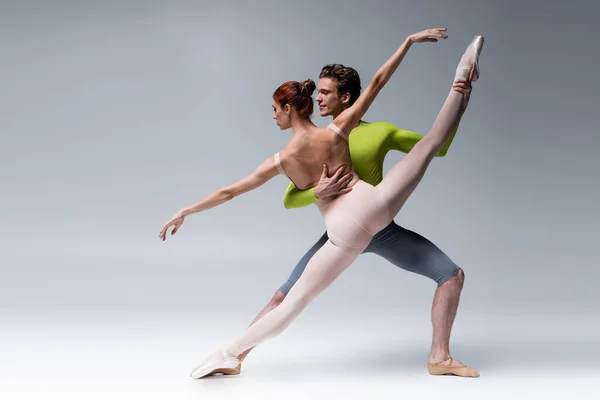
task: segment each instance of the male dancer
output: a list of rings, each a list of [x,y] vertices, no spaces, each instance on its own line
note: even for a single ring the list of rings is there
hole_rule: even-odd
[[[389,226],[377,233],[366,251],[381,256],[400,268],[429,277],[437,283],[431,314],[433,329],[433,338],[427,366],[430,374],[478,377],[479,372],[450,357],[449,343],[452,326],[455,318],[464,281],[464,271],[455,264],[436,246],[421,235],[403,228],[392,222]],[[384,122],[369,123],[362,121],[350,133],[350,150],[353,168],[361,179],[375,186],[382,180],[384,158],[389,149],[408,153],[423,136],[415,132],[403,130],[390,123]],[[360,77],[355,69],[338,64],[324,66],[319,76],[317,103],[319,107],[320,115],[335,118],[356,101],[361,91]],[[313,189],[298,191],[291,182],[284,196],[284,205],[288,208],[302,207],[322,199],[334,197],[349,190],[346,186],[352,176],[339,170],[330,178],[325,165],[320,183]],[[310,259],[328,239],[326,232],[300,260],[287,281],[275,293],[273,297],[255,319],[252,324],[278,306],[301,275]],[[466,96],[465,109],[471,89],[470,82],[458,79],[452,87]],[[455,130],[437,156],[444,157],[456,133]],[[241,363],[236,369],[221,371],[230,374],[240,374]],[[251,349],[237,357],[243,361]]]

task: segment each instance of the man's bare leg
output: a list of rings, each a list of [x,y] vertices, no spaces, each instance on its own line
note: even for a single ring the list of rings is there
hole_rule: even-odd
[[[479,372],[471,368],[467,367],[461,362],[452,358],[449,349],[449,344],[453,323],[455,319],[459,303],[460,296],[464,283],[464,272],[460,268],[455,275],[436,289],[432,306],[431,317],[433,329],[433,336],[432,343],[428,365],[430,373],[438,375],[442,374],[472,377],[479,377]],[[453,367],[463,367],[461,368],[451,368]]]
[[[440,363],[448,360],[450,356],[449,345],[451,331],[457,311],[460,296],[464,281],[464,272],[460,268],[455,275],[436,289],[433,301],[431,313],[431,317],[433,329],[433,337],[429,361],[431,363]],[[455,361],[455,364],[459,362]]]

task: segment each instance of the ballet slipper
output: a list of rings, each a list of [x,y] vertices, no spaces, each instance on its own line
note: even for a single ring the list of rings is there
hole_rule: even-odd
[[[451,375],[463,377],[478,377],[480,376],[479,372],[472,368],[465,366],[453,365],[453,358],[451,357],[444,361],[437,363],[427,363],[428,370],[431,375]],[[450,359],[450,365],[441,365],[444,363]]]

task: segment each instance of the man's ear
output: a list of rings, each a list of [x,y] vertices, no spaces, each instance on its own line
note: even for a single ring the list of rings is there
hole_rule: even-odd
[[[351,97],[350,93],[346,92],[347,93],[342,94],[342,96],[340,96],[340,99],[342,103],[343,104],[347,105],[350,101]]]

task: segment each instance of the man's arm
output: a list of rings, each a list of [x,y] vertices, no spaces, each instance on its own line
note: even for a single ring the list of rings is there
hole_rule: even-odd
[[[284,195],[284,206],[289,209],[292,208],[300,208],[314,203],[319,200],[327,199],[342,194],[347,193],[352,190],[348,186],[353,176],[351,171],[344,174],[345,170],[344,166],[340,167],[330,178],[327,165],[324,163],[322,174],[316,187],[305,190],[298,190],[293,183],[290,183]]]
[[[402,129],[390,123],[388,128],[392,132],[389,136],[389,145],[391,149],[407,153],[411,151],[412,149],[424,136],[419,133]],[[447,153],[458,130],[458,125],[448,139],[442,148],[436,156],[437,157],[444,157]]]
[[[390,149],[392,149],[406,153],[407,153],[424,137],[420,133],[414,132],[401,129],[394,125],[387,122],[386,128],[390,134],[388,137]],[[463,94],[468,103],[468,101],[472,88],[470,82],[460,79],[453,83],[453,90]],[[444,157],[447,153],[451,145],[458,130],[459,125],[463,115],[466,110],[466,103],[465,108],[462,110],[459,122],[452,133],[439,152],[435,157]]]
[[[438,28],[434,29],[429,29],[410,35],[403,41],[401,45],[393,54],[378,70],[367,87],[361,94],[353,105],[345,110],[334,119],[333,124],[343,132],[349,131],[349,128],[354,127],[366,113],[370,106],[396,70],[411,46],[416,43],[437,42],[439,38],[446,39],[445,28]]]
[[[316,197],[314,188],[309,189],[302,191],[297,189],[293,183],[290,183],[284,195],[284,199],[283,200],[285,208],[289,209],[305,207],[318,201],[318,198]]]

